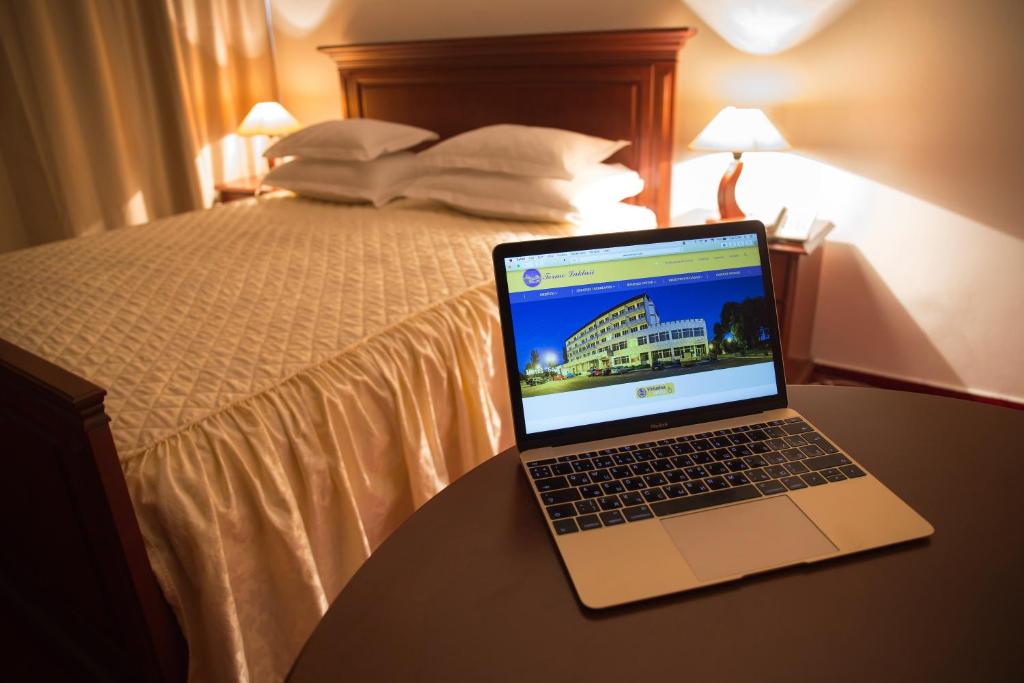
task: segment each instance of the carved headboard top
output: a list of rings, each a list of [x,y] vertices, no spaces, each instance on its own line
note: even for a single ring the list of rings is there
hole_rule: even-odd
[[[437,131],[443,139],[481,126],[503,122],[562,128],[611,139],[624,139],[632,142],[611,159],[637,170],[647,185],[635,201],[654,210],[662,226],[668,223],[671,186],[674,116],[673,97],[678,53],[696,30],[686,28],[570,33],[329,46],[318,48],[333,59],[340,74],[344,116],[374,118],[410,124]]]

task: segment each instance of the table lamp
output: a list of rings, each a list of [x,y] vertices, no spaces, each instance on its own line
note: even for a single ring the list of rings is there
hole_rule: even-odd
[[[263,101],[255,104],[246,115],[237,130],[238,135],[246,136],[265,135],[272,139],[279,136],[288,134],[300,128],[301,124],[282,105],[275,101]],[[272,159],[267,161],[272,168],[274,164]]]
[[[735,199],[735,188],[743,167],[741,157],[743,152],[778,151],[789,149],[788,143],[760,109],[728,106],[721,110],[690,144],[690,149],[701,151],[728,152],[733,153],[733,160],[721,179],[718,191],[720,220],[735,220],[745,218]]]

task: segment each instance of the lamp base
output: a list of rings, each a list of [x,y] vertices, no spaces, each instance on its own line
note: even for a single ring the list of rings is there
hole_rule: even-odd
[[[734,153],[734,159],[722,177],[718,191],[718,203],[720,215],[720,220],[738,220],[746,217],[737,204],[735,196],[735,188],[743,168],[743,164],[740,153]]]

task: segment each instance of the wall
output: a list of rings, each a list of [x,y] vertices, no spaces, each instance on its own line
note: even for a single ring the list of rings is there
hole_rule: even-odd
[[[713,204],[714,188],[726,160],[719,156],[698,156],[684,147],[722,105],[747,104],[764,107],[794,145],[794,154],[750,156],[739,192],[740,203],[752,214],[769,214],[781,204],[812,206],[837,224],[826,252],[824,279],[816,320],[815,354],[822,362],[989,395],[1024,400],[1024,363],[1006,357],[1015,322],[1024,310],[1024,228],[1017,221],[1017,195],[1024,186],[1024,90],[1018,84],[1024,74],[1024,44],[1014,33],[1024,21],[1024,4],[1014,0],[971,2],[952,0],[858,0],[835,22],[805,43],[779,55],[758,58],[733,49],[677,0],[492,0],[488,3],[454,0],[271,0],[281,101],[304,123],[336,116],[341,102],[331,61],[315,51],[316,45],[467,36],[691,25],[701,32],[683,51],[677,105],[677,155],[674,212]]]

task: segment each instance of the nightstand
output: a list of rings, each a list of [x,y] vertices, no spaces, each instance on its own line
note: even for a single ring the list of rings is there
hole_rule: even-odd
[[[800,384],[807,382],[811,375],[814,365],[811,350],[815,314],[826,236],[834,226],[830,221],[817,220],[812,228],[809,238],[805,242],[769,241],[769,253],[787,383]]]
[[[217,193],[217,197],[216,201],[220,204],[256,196],[261,186],[261,182],[264,176],[253,176],[245,178],[219,183],[214,186]],[[274,189],[265,185],[260,192],[261,195]]]

